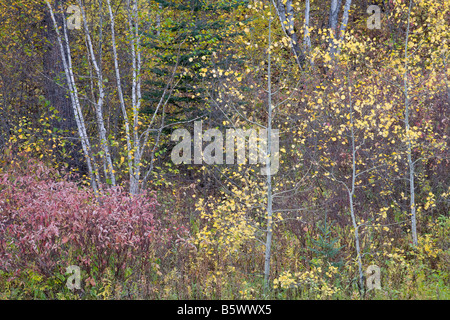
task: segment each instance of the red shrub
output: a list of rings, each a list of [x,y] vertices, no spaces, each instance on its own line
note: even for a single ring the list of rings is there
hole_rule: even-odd
[[[149,193],[131,197],[120,187],[109,189],[96,198],[90,189],[78,187],[75,183],[62,179],[56,179],[57,172],[46,167],[41,163],[30,163],[26,174],[16,171],[6,173],[0,176],[0,270],[12,271],[29,267],[33,264],[43,275],[50,275],[58,268],[65,267],[69,264],[75,264],[85,269],[90,274],[101,274],[107,268],[111,268],[117,276],[121,276],[126,267],[145,267],[153,257],[154,247],[163,240],[166,233],[158,229],[153,215],[157,203],[154,196]]]

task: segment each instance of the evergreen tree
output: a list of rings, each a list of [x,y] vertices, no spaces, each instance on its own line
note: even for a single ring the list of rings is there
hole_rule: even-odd
[[[239,64],[238,60],[234,58],[228,49],[232,46],[231,38],[238,34],[231,32],[232,26],[237,22],[227,20],[227,13],[239,6],[248,4],[248,0],[217,1],[194,0],[180,4],[175,1],[155,0],[159,8],[172,10],[177,18],[173,20],[168,17],[147,34],[147,46],[153,49],[158,60],[151,70],[155,77],[147,82],[148,90],[143,94],[143,98],[149,102],[142,112],[152,114],[162,95],[168,78],[172,75],[175,65],[179,65],[175,74],[177,82],[172,95],[169,99],[166,122],[169,123],[201,116],[207,113],[206,103],[220,79],[212,76],[208,73],[202,77],[202,69],[220,68],[225,70],[232,64]],[[201,84],[206,82],[210,92],[206,92]]]

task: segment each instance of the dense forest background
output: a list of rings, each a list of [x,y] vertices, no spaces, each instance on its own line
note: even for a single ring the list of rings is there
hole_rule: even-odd
[[[450,299],[450,164],[449,159],[450,87],[449,50],[450,0],[281,0],[263,1],[241,0],[1,0],[0,9],[0,299]],[[227,129],[279,132],[279,146],[275,151],[269,143],[258,144],[264,153],[261,163],[218,160]],[[195,161],[196,153],[176,165],[172,151],[179,141],[172,136],[177,129],[185,129],[193,135],[200,120],[203,130],[214,129],[214,137],[203,135],[203,148],[215,155],[213,163]],[[272,174],[265,170],[277,157],[280,168]],[[68,266],[79,267],[74,284]],[[243,141],[250,147],[256,141],[248,134]]]

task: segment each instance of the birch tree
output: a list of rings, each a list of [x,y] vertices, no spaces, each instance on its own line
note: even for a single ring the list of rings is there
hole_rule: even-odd
[[[272,3],[276,11],[281,24],[282,29],[285,35],[289,40],[291,45],[291,49],[295,58],[295,60],[300,70],[303,69],[305,59],[305,55],[300,46],[298,36],[295,29],[295,12],[292,4],[292,0],[272,0]],[[308,3],[309,6],[309,0]]]
[[[404,92],[403,90],[405,100],[404,104],[405,110],[404,109],[405,121],[405,129],[407,140],[407,157],[409,176],[410,200],[411,222],[411,228],[413,243],[416,247],[418,243],[417,234],[416,209],[415,194],[415,173],[414,162],[412,158],[412,145],[410,136],[410,106],[408,80],[408,46],[410,27],[410,21],[412,5],[412,0],[410,0],[409,5],[407,23],[407,27],[404,51],[404,56],[405,62],[403,79],[404,83]]]
[[[311,42],[309,29],[310,27],[310,0],[306,0],[305,5],[305,14],[304,33],[304,41],[303,41],[305,52],[308,52],[310,49],[311,51]]]
[[[54,121],[53,126],[65,131],[66,129],[70,139],[74,141],[68,152],[70,158],[67,160],[70,167],[74,169],[81,169],[79,151],[82,145],[78,142],[76,133],[77,127],[75,117],[70,98],[66,93],[68,89],[67,82],[61,75],[65,73],[58,44],[57,37],[49,11],[45,10],[44,18],[45,28],[43,35],[48,42],[46,48],[43,58],[44,88],[46,98],[50,101],[50,105],[58,111],[58,115],[62,118],[58,121]],[[55,17],[59,25],[62,25],[62,14],[56,14]],[[66,1],[61,1],[57,6],[64,6]],[[61,76],[60,83],[58,81]]]
[[[197,243],[200,248],[207,247],[206,243],[220,243],[219,247],[224,248],[220,259],[225,259],[247,241],[257,241],[261,246],[261,254],[264,258],[262,290],[266,295],[270,293],[271,285],[270,278],[273,273],[272,263],[274,227],[286,219],[296,220],[295,213],[305,209],[293,203],[292,198],[299,190],[307,184],[307,179],[291,180],[289,176],[290,170],[283,170],[283,174],[279,173],[276,162],[281,161],[281,154],[287,151],[278,147],[278,136],[281,136],[281,125],[287,125],[286,114],[290,112],[289,105],[295,101],[300,80],[287,74],[280,75],[280,70],[286,65],[280,61],[279,56],[274,57],[278,44],[285,41],[274,40],[273,22],[276,17],[267,7],[261,13],[259,24],[264,22],[265,33],[262,45],[260,42],[257,47],[267,48],[262,55],[260,63],[250,66],[247,74],[236,76],[232,70],[224,70],[224,79],[214,95],[210,95],[212,105],[223,114],[224,119],[223,124],[238,128],[260,128],[267,140],[257,146],[261,161],[263,177],[254,174],[251,163],[246,165],[239,163],[236,170],[224,168],[218,170],[225,181],[224,200],[215,205],[212,199],[200,199],[197,206],[201,216],[213,222],[214,230],[206,229],[199,233]],[[249,96],[248,100],[257,107],[249,112],[240,108],[239,103],[245,94],[240,88],[244,83],[258,86],[254,89],[264,94],[264,99],[255,99]],[[243,135],[239,140],[245,145],[255,145],[252,139]],[[274,81],[273,60],[276,64],[277,77]],[[287,126],[282,132],[287,133],[291,131]],[[218,70],[210,70],[215,74],[219,74]],[[298,68],[297,62],[291,67]],[[260,82],[252,77],[264,80]],[[275,90],[273,81],[277,83]],[[241,232],[238,237],[236,230]],[[286,48],[291,44],[285,43]],[[227,152],[233,151],[227,148]]]
[[[339,13],[341,9],[342,0],[332,0],[331,2],[329,18],[329,28],[331,32],[330,36],[329,47],[330,55],[332,59],[340,52],[340,44],[344,39],[344,35],[347,28],[349,17],[349,13],[352,2],[351,0],[346,0],[343,10],[341,25],[339,29],[337,29],[338,23]]]
[[[94,176],[94,170],[97,172],[95,163],[90,162],[92,154],[91,149],[91,145],[89,140],[79,99],[77,86],[75,82],[72,65],[71,53],[64,13],[62,13],[63,17],[63,24],[62,29],[65,37],[61,36],[60,27],[57,23],[51,4],[47,1],[46,1],[53,23],[56,33],[60,52],[71,101],[74,112],[78,130],[78,132],[81,142],[84,155],[88,168],[88,172],[91,185],[96,193],[98,189],[96,180]],[[58,9],[62,11],[62,7]]]
[[[118,99],[124,126],[124,135],[129,181],[129,192],[135,195],[141,191],[153,169],[153,164],[155,160],[155,153],[158,147],[163,129],[167,127],[164,121],[165,106],[172,92],[178,63],[175,64],[172,74],[169,78],[154,112],[148,120],[144,120],[141,115],[142,95],[142,71],[143,61],[142,52],[141,13],[138,1],[128,0],[125,5],[126,21],[128,30],[125,41],[130,57],[130,64],[123,64],[121,69],[116,30],[116,20],[111,1],[107,0],[106,6],[111,34],[111,45],[113,57],[113,69],[115,76]],[[104,76],[105,71],[102,67],[105,58],[102,54],[103,39],[101,26],[99,30],[99,42],[95,44],[93,34],[88,25],[88,17],[82,2],[78,0],[78,4],[81,10],[82,22],[86,45],[88,60],[94,71],[95,76],[91,76],[91,79],[96,79],[96,87],[91,89],[97,94],[97,100],[93,101],[99,142],[101,150],[100,154],[104,169],[104,176],[113,187],[117,184],[114,165],[114,158],[111,152],[106,128],[104,111],[106,94]],[[79,92],[71,63],[71,45],[67,37],[67,27],[64,22],[62,30],[65,34],[65,38],[58,34],[65,65],[65,74],[67,75],[72,105],[76,113],[77,124],[90,174],[92,186],[96,189],[101,179],[97,169],[99,166],[96,162],[92,151],[93,149],[85,123],[80,102]],[[130,91],[125,91],[121,74],[130,74]],[[53,8],[47,0],[47,5],[53,16]],[[130,67],[130,73],[123,70],[124,65]],[[97,44],[100,49],[98,54],[93,50]],[[102,11],[102,6],[100,1],[98,10]],[[103,12],[99,12],[101,22]],[[144,167],[147,162],[149,167]],[[156,138],[150,138],[155,134]],[[58,27],[55,20],[54,25]]]
[[[268,112],[267,123],[267,134],[268,138],[267,145],[266,171],[267,179],[266,183],[267,191],[267,225],[266,238],[265,253],[264,276],[264,288],[266,293],[269,288],[270,266],[273,229],[273,213],[272,174],[271,162],[272,152],[271,148],[272,142],[272,132],[273,110],[272,102],[271,63],[271,52],[272,48],[271,33],[271,25],[272,19],[269,17],[268,46],[267,54],[268,66],[267,76],[268,80],[267,86],[268,90],[268,99],[267,108]]]
[[[116,186],[115,171],[113,167],[112,159],[109,147],[109,143],[106,135],[106,131],[104,123],[103,108],[105,96],[103,79],[103,75],[96,57],[94,51],[90,32],[88,27],[86,14],[82,4],[81,0],[77,0],[81,10],[84,29],[88,45],[89,57],[94,67],[97,78],[98,99],[95,105],[95,109],[97,125],[102,149],[103,153],[102,157],[106,164],[107,169],[105,173],[105,177],[109,177],[111,185]]]
[[[394,83],[398,94],[394,95],[400,107],[399,112],[402,116],[399,126],[402,127],[400,138],[401,143],[396,151],[401,155],[405,170],[405,176],[398,177],[406,182],[405,186],[407,205],[405,209],[410,222],[411,228],[412,245],[416,247],[419,243],[418,226],[418,217],[432,206],[434,195],[430,190],[426,190],[417,166],[424,165],[432,159],[439,162],[446,147],[445,136],[438,136],[435,125],[428,114],[430,106],[429,97],[438,94],[447,86],[445,77],[436,77],[440,70],[445,69],[445,62],[448,57],[448,43],[449,34],[445,14],[449,9],[449,3],[441,4],[424,0],[416,2],[412,0],[395,8],[399,25],[404,25],[405,36],[403,45],[392,56],[394,57],[390,63],[391,68],[396,74]],[[431,23],[426,28],[414,22],[424,12],[428,12],[427,20]],[[424,70],[424,61],[426,61],[427,66]],[[423,92],[427,87],[427,94]],[[426,200],[422,202],[421,198]]]
[[[139,131],[140,121],[140,113],[142,98],[142,76],[141,72],[142,66],[142,52],[139,14],[138,1],[127,0],[127,7],[129,30],[130,36],[129,41],[132,65],[131,109],[133,128],[131,132],[126,133],[127,137],[128,159],[130,171],[130,193],[137,194],[147,182],[149,176],[153,169],[153,165],[155,158],[155,153],[156,149],[159,144],[162,132],[165,127],[164,119],[165,111],[165,107],[174,89],[175,73],[178,67],[178,59],[173,68],[173,71],[169,78],[153,114],[144,131]],[[149,147],[149,138],[150,133],[156,133],[156,137],[153,143],[153,147],[150,151],[150,162],[149,167],[144,173],[144,178],[141,180],[143,156]],[[123,116],[127,117],[124,104],[121,102]],[[110,4],[108,3],[111,21],[113,21],[113,17]],[[116,66],[116,74],[117,80],[119,74],[118,67]],[[160,112],[160,124],[156,124]],[[128,119],[125,119],[125,125],[127,126]],[[132,146],[132,157],[129,149]],[[119,100],[123,101],[123,97]],[[132,140],[132,144],[129,141]]]

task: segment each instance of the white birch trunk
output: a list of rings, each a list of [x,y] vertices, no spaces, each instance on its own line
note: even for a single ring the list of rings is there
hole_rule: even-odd
[[[345,3],[343,15],[340,29],[339,40],[342,41],[348,24],[349,16],[349,11],[351,6],[352,0],[346,0],[346,3]]]
[[[331,46],[330,54],[332,58],[333,58],[340,53],[340,44],[344,39],[344,35],[348,24],[349,16],[349,12],[352,0],[346,0],[343,13],[341,25],[339,32],[336,36],[335,43],[332,48]]]
[[[97,184],[95,179],[90,156],[91,152],[91,148],[86,129],[84,119],[78,97],[78,92],[74,78],[72,68],[70,47],[65,23],[64,22],[63,29],[65,34],[65,38],[67,53],[67,58],[64,48],[61,35],[55,18],[54,13],[49,1],[45,1],[48,6],[55,29],[57,36],[59,46],[65,74],[69,89],[69,93],[74,111],[75,117],[84,155],[87,163],[91,185],[96,194],[98,191]],[[65,16],[63,20],[65,21]]]
[[[110,0],[107,0],[108,9],[109,13],[110,20],[111,34],[112,45],[114,60],[114,65],[118,90],[118,94],[122,113],[124,121],[125,127],[125,131],[127,147],[127,158],[128,166],[130,181],[130,186],[133,185],[132,182],[134,178],[134,174],[132,160],[132,149],[130,131],[130,126],[124,98],[122,86],[121,82],[120,71],[118,60],[117,47],[115,35],[115,21],[110,2]]]
[[[132,98],[133,130],[133,156],[134,164],[133,174],[130,183],[130,193],[135,194],[139,193],[140,167],[141,159],[143,152],[143,147],[140,142],[138,129],[139,121],[139,112],[141,100],[140,83],[140,65],[141,61],[140,52],[139,31],[138,26],[139,22],[137,17],[138,13],[137,1],[133,1],[127,0],[128,20],[130,35],[130,43],[132,66],[132,88],[131,92]]]
[[[275,8],[281,24],[284,35],[290,39],[291,48],[298,66],[302,71],[305,57],[303,53],[301,52],[300,47],[298,40],[298,37],[294,30],[294,20],[295,16],[292,4],[292,0],[272,0],[273,5]]]
[[[163,7],[162,9],[162,5],[160,2],[158,6],[159,11],[157,15],[157,36],[160,36],[161,32],[161,14]]]
[[[416,246],[418,245],[417,227],[416,216],[415,191],[415,169],[414,162],[412,158],[412,145],[411,140],[409,134],[410,127],[409,120],[409,107],[410,103],[408,89],[408,47],[410,27],[410,21],[412,6],[412,1],[410,1],[408,15],[408,23],[406,35],[405,48],[405,57],[404,87],[405,103],[405,131],[407,138],[407,157],[409,173],[410,195],[411,224],[411,229],[413,245]]]
[[[268,53],[268,109],[267,132],[266,166],[267,174],[267,181],[266,179],[267,187],[267,229],[265,251],[264,280],[264,290],[266,294],[270,286],[269,285],[270,270],[271,250],[271,246],[273,231],[273,220],[272,213],[273,215],[272,202],[273,198],[272,189],[272,182],[271,178],[272,172],[271,167],[272,149],[271,151],[272,137],[272,107],[271,74],[271,18],[269,21],[269,30]]]
[[[332,0],[331,2],[329,18],[329,27],[332,33],[329,45],[329,52],[332,59],[340,52],[339,45],[342,40],[343,40],[343,36],[347,26],[348,22],[349,12],[351,4],[351,0],[346,0],[342,17],[341,28],[340,26],[339,32],[337,29],[339,17],[339,13],[341,8],[342,0]]]
[[[329,29],[331,29],[334,33],[336,30],[336,28],[338,24],[338,19],[341,3],[342,0],[331,0],[330,7],[329,19],[328,24]]]
[[[351,125],[352,159],[352,175],[351,190],[348,190],[350,212],[354,231],[355,244],[357,256],[359,276],[359,284],[360,292],[361,294],[364,287],[362,263],[362,259],[361,255],[359,235],[359,227],[356,221],[356,214],[354,208],[353,198],[355,194],[356,180],[356,174],[357,176],[356,167],[356,158],[355,137],[354,132],[353,109],[352,100],[350,95],[350,119]]]
[[[99,97],[97,102],[95,105],[96,116],[97,124],[99,132],[103,154],[103,156],[106,161],[108,168],[109,179],[111,180],[111,184],[114,186],[116,185],[116,181],[110,152],[108,142],[106,135],[106,130],[104,125],[103,114],[104,93],[103,82],[103,75],[101,71],[97,62],[93,48],[90,34],[87,23],[86,15],[80,0],[78,0],[82,15],[84,28],[86,34],[88,45],[88,49],[90,53],[90,57],[98,78],[98,83]]]
[[[311,43],[309,30],[310,20],[310,0],[306,0],[305,7],[305,15],[304,34],[304,42],[303,40],[305,52],[308,52],[311,48]]]

